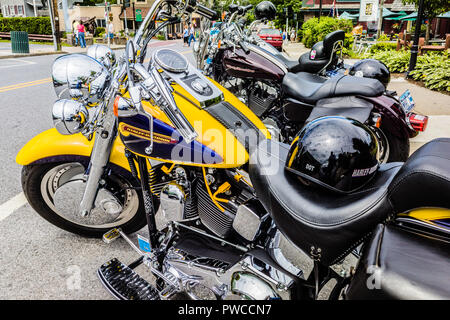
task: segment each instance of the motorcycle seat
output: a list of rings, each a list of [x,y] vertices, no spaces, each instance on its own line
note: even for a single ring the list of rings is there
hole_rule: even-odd
[[[405,163],[392,183],[389,187],[389,200],[394,209],[395,213],[402,213],[413,209],[425,207],[450,208],[450,138],[439,138],[431,141],[424,145],[413,153]]]
[[[450,267],[450,242],[431,236],[409,231],[393,224],[384,225],[380,223],[375,230],[371,240],[369,241],[357,268],[356,273],[346,291],[345,298],[352,300],[386,300],[390,299],[407,300],[416,299],[425,300],[450,299],[450,278],[448,274]]]
[[[301,71],[299,60],[295,59],[291,59],[286,56],[283,53],[279,52],[281,53],[277,53],[273,55],[284,64],[289,72],[297,72]]]
[[[388,187],[401,167],[403,163],[391,163],[381,165],[378,173],[362,190],[346,195],[333,193],[324,189],[313,187],[308,187],[301,183],[296,176],[284,170],[285,162],[289,149],[289,145],[270,140],[263,140],[258,145],[251,157],[249,170],[250,176],[258,197],[271,215],[282,233],[301,249],[308,253],[312,251],[320,255],[321,264],[331,265],[342,258],[352,249],[365,239],[377,224],[386,219],[392,210],[387,194]]]
[[[329,78],[325,78],[315,74],[304,72],[300,72],[298,73],[288,73],[283,77],[282,87],[283,91],[289,96],[300,101],[313,104],[321,99],[339,96],[345,96],[358,95],[362,96],[373,97],[382,95],[385,89],[382,83],[376,79],[357,77],[345,75],[340,75]]]

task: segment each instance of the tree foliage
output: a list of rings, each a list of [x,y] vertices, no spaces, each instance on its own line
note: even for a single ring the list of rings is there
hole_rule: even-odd
[[[437,16],[448,11],[450,11],[450,1],[446,0],[447,1],[435,0],[424,0],[424,6],[423,4],[424,12],[424,16],[429,19],[435,18]],[[416,8],[417,8],[420,0],[402,0],[403,4],[415,4]]]

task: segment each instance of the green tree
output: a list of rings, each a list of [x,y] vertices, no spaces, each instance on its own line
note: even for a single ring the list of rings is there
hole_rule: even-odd
[[[428,43],[430,28],[430,24],[432,19],[443,13],[450,11],[450,1],[446,0],[447,1],[435,0],[424,0],[424,6],[423,4],[424,12],[424,17],[430,21],[426,26],[426,34],[425,39]],[[415,4],[416,8],[417,8],[420,0],[401,0],[405,4]]]

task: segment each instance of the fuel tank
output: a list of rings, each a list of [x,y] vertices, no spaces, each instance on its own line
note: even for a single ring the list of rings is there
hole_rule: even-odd
[[[239,78],[248,78],[264,80],[277,81],[277,82],[282,80],[285,74],[281,67],[277,65],[273,58],[270,58],[270,54],[255,46],[248,44],[250,51],[247,55],[241,48],[236,47],[235,49],[231,48],[224,49],[222,62],[224,70],[231,76]]]
[[[140,115],[129,117],[119,117],[118,128],[121,140],[131,152],[159,161],[196,166],[203,166],[221,168],[232,168],[241,166],[248,161],[250,149],[256,145],[258,140],[271,137],[264,125],[254,113],[238,99],[215,81],[211,80],[223,93],[223,99],[207,107],[203,106],[179,84],[172,84],[174,97],[176,104],[197,133],[197,138],[189,144],[185,141],[162,110],[157,106],[143,100],[144,109],[153,116],[153,148],[150,154],[145,151],[150,144],[150,136],[149,121],[147,117]]]

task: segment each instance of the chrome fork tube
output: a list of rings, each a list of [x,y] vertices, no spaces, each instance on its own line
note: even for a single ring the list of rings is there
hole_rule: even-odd
[[[100,180],[103,174],[105,168],[109,160],[112,144],[116,135],[116,119],[112,111],[112,106],[108,104],[102,126],[96,131],[94,146],[90,157],[90,161],[88,169],[89,171],[86,180],[86,186],[79,210],[82,217],[86,217],[92,210],[100,185]],[[110,104],[112,104],[114,100],[110,98]]]

